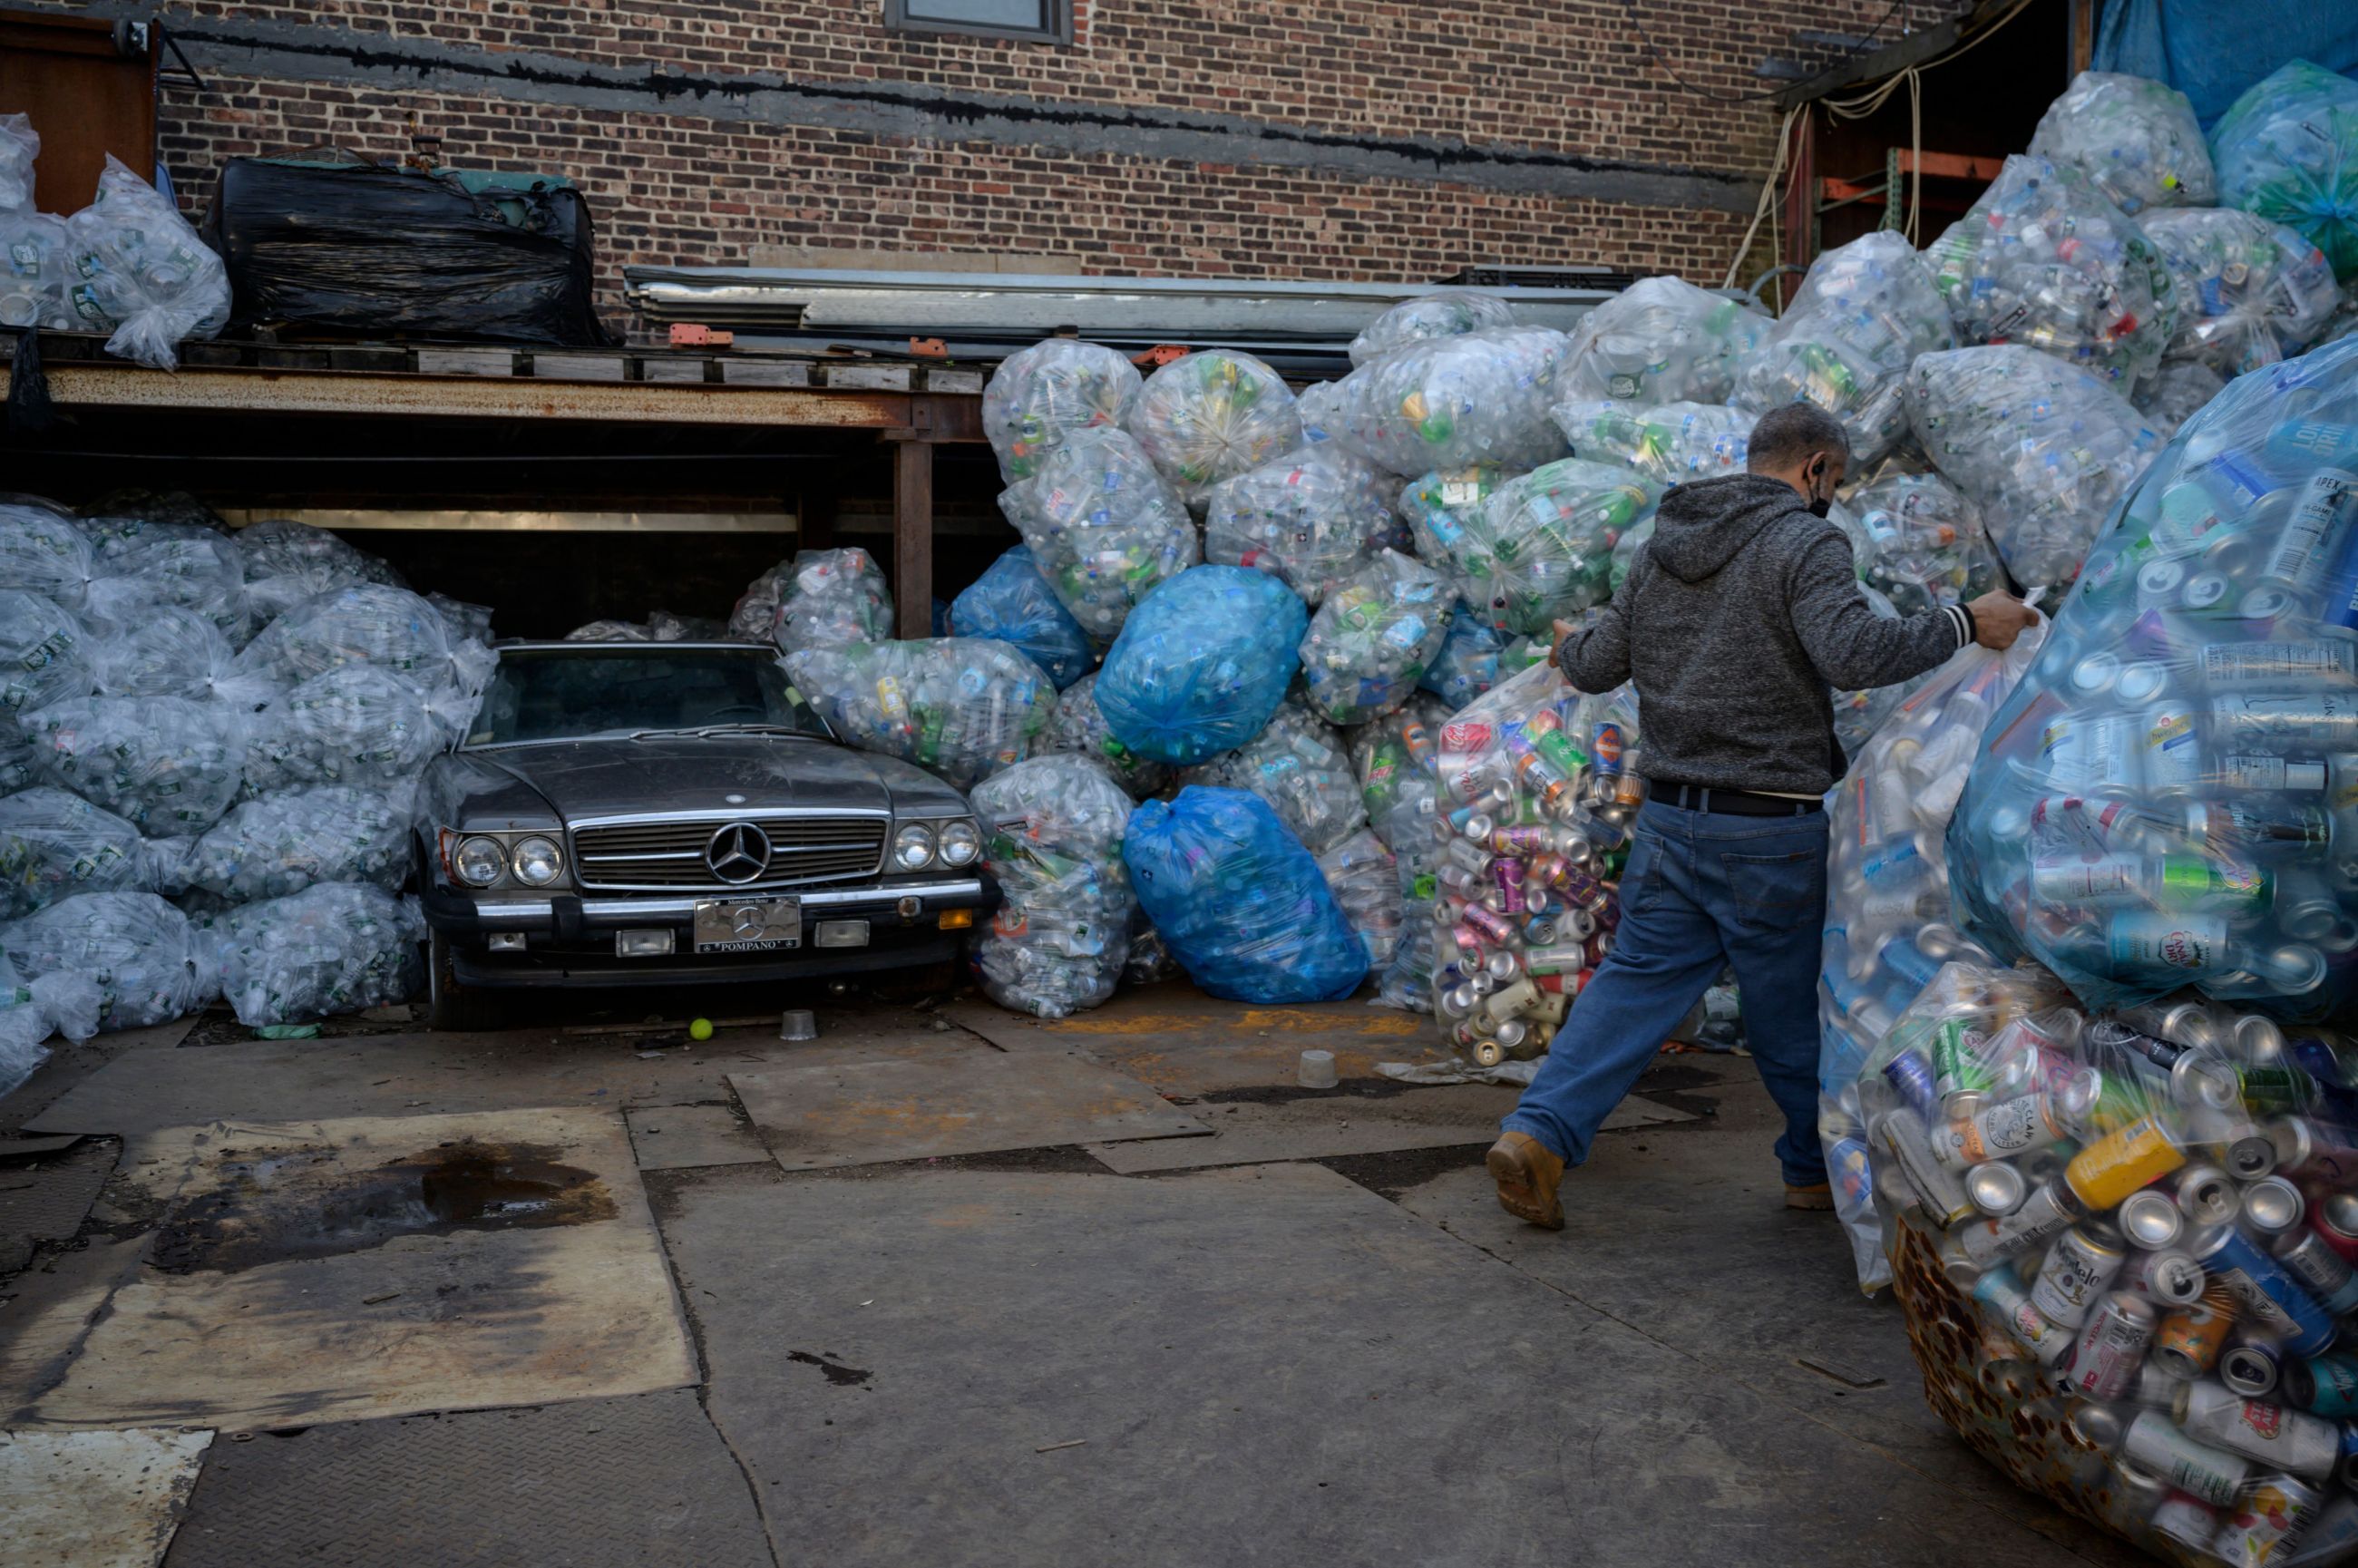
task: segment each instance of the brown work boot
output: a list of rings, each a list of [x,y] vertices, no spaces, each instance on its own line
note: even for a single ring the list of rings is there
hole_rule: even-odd
[[[1497,1184],[1498,1202],[1509,1212],[1530,1224],[1562,1230],[1564,1221],[1557,1192],[1565,1168],[1562,1159],[1535,1140],[1520,1131],[1509,1130],[1491,1147],[1487,1157],[1487,1168]]]
[[[1788,1184],[1785,1188],[1785,1208],[1808,1211],[1830,1211],[1834,1207],[1830,1183],[1822,1183],[1810,1185],[1797,1186]]]

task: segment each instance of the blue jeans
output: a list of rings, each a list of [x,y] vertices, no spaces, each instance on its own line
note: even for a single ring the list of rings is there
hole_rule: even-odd
[[[1741,995],[1746,1035],[1763,1080],[1788,1122],[1776,1148],[1787,1183],[1805,1186],[1827,1180],[1817,1127],[1819,1033],[1816,992],[1824,917],[1829,825],[1824,812],[1779,818],[1697,812],[1650,802],[1638,816],[1620,891],[1621,920],[1612,948],[1576,1002],[1504,1128],[1527,1133],[1574,1165],[1585,1162],[1598,1126],[1628,1092],[1664,1041],[1726,965],[1733,967]]]

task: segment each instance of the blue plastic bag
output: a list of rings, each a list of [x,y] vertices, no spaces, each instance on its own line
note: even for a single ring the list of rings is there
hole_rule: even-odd
[[[2221,205],[2242,209],[2293,229],[2317,245],[2343,282],[2358,278],[2358,82],[2305,59],[2293,59],[2240,96],[2213,126],[2211,141]]]
[[[1453,712],[1466,706],[1496,684],[1499,674],[1498,662],[1507,639],[1461,599],[1454,611],[1441,649],[1426,668],[1419,687],[1441,697]]]
[[[1028,547],[1019,545],[1008,550],[953,601],[948,610],[949,635],[996,639],[1015,647],[1045,671],[1061,692],[1092,669],[1096,657],[1085,633],[1040,573]]]
[[[1343,1000],[1354,993],[1370,966],[1367,949],[1338,905],[1316,861],[1285,828],[1267,804],[1244,791],[1189,785],[1172,802],[1148,801],[1131,813],[1122,851],[1141,904],[1174,956],[1200,988],[1218,999],[1265,1003]]]
[[[1275,577],[1249,568],[1217,565],[1191,568],[1154,589],[1130,616],[1106,661],[1096,688],[1097,702],[1113,736],[1132,752],[1154,760],[1185,765],[1241,746],[1257,735],[1276,709],[1296,671],[1309,614],[1301,599]]]

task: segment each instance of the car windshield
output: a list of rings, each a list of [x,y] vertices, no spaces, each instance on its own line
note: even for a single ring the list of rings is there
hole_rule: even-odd
[[[763,648],[658,648],[633,643],[614,649],[512,650],[502,654],[467,745],[478,747],[645,733],[688,733],[711,730],[786,731],[825,739],[829,731],[793,687],[773,652]]]

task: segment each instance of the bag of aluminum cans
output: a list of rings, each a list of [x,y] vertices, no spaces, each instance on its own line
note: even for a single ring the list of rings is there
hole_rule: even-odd
[[[197,932],[197,944],[220,974],[222,993],[242,1023],[254,1028],[310,1022],[327,1017],[408,1000],[422,987],[426,974],[417,950],[427,931],[415,903],[373,885],[330,881],[284,896],[240,905]]]
[[[974,944],[973,957],[988,996],[1003,1007],[1045,1018],[1060,1018],[1110,1000],[1123,970],[1137,904],[1120,853],[1132,800],[1099,764],[1083,756],[1054,755],[1031,758],[980,783],[971,795],[985,834],[985,860],[1005,900]]]
[[[96,630],[117,633],[135,627],[157,607],[176,606],[201,615],[234,647],[243,648],[255,630],[238,547],[232,538],[203,526],[149,523],[129,535],[102,536],[94,552],[94,577],[87,587],[81,612]]]
[[[101,996],[95,1030],[108,1032],[167,1023],[202,1004],[217,989],[217,976],[200,969],[188,921],[181,912],[151,892],[124,891],[83,893],[70,897],[0,927],[0,947],[14,963],[21,979],[38,989],[48,976],[80,976],[95,984]]]
[[[1247,568],[1213,565],[1189,568],[1153,591],[1130,618],[1102,666],[1095,697],[1114,737],[1136,754],[1154,761],[1182,764],[1200,762],[1250,741],[1274,714],[1299,665],[1299,646],[1307,629],[1308,614],[1300,599],[1274,577]]]
[[[1312,618],[1300,651],[1305,698],[1321,716],[1338,725],[1360,725],[1397,709],[1411,697],[1444,643],[1456,596],[1439,573],[1416,559],[1387,548],[1328,596]]]
[[[1404,532],[1392,509],[1393,488],[1379,470],[1331,441],[1303,449],[1212,486],[1205,503],[1204,557],[1208,563],[1251,568],[1276,575],[1313,607]]]
[[[1093,672],[1062,691],[1043,747],[1052,753],[1072,753],[1097,761],[1133,799],[1143,799],[1160,792],[1169,781],[1170,770],[1166,764],[1136,754],[1114,737],[1096,702],[1097,674]]]
[[[1569,440],[1574,458],[1632,468],[1661,486],[1745,470],[1749,436],[1758,416],[1719,405],[1682,402],[1654,406],[1606,399],[1560,404],[1552,415]]]
[[[1768,337],[1775,323],[1739,300],[1666,276],[1643,279],[1591,310],[1575,328],[1563,396],[1571,401],[1607,398],[1651,407],[1676,402],[1721,403],[1733,392],[1736,362]]]
[[[2016,154],[1969,212],[1946,231],[1924,254],[1938,289],[1949,307],[1959,344],[2016,343],[2078,365],[2109,383],[2125,397],[2154,373],[2175,330],[2177,312],[2173,279],[2140,228],[2071,167]]]
[[[110,331],[107,351],[162,370],[175,366],[177,344],[189,338],[211,339],[228,323],[232,300],[227,273],[220,257],[204,243],[169,200],[109,154],[92,203],[67,220],[70,265],[74,278],[68,299],[84,330]]]
[[[1033,477],[1012,485],[999,499],[1001,511],[1033,552],[1037,568],[1087,634],[1101,644],[1118,636],[1132,609],[1157,587],[1199,561],[1198,532],[1179,496],[1133,438],[1123,430],[1093,427],[1074,432],[1049,453]]]
[[[1097,654],[1082,629],[1042,576],[1028,547],[1019,545],[1004,553],[950,604],[950,634],[960,637],[994,639],[1011,645],[1041,667],[1062,690],[1092,670]]]
[[[36,765],[41,781],[73,792],[130,821],[155,837],[200,832],[222,817],[240,792],[252,718],[224,704],[157,697],[74,698],[25,713],[20,720],[39,749]]]
[[[1395,957],[1402,935],[1402,907],[1397,864],[1393,854],[1372,830],[1365,827],[1316,854],[1316,860],[1348,923],[1365,945],[1372,969],[1387,969]]]
[[[2059,589],[2071,582],[2113,504],[2144,472],[2162,441],[2112,384],[2050,356],[2008,343],[1921,355],[1909,376],[1908,400],[1913,432],[1942,475],[1976,505],[2005,566],[2023,589]]]
[[[1339,1000],[1355,992],[1369,968],[1365,945],[1347,921],[1317,863],[1264,801],[1242,791],[1191,784],[1170,802],[1148,801],[1132,813],[1123,842],[1123,858],[1143,912],[1189,977],[1208,994],[1227,1000],[1262,1003]]]
[[[1630,469],[1569,458],[1506,481],[1466,524],[1455,551],[1454,563],[1466,586],[1466,598],[1495,628],[1511,634],[1546,636],[1556,619],[1571,620],[1610,598],[1613,553],[1624,534],[1650,518],[1661,489]]]
[[[1870,1058],[1855,1087],[1895,1283],[1933,1409],[1973,1446],[2027,1488],[2169,1561],[2255,1567],[2263,1563],[2344,1561],[2358,1541],[2349,1418],[2358,1412],[2358,1368],[2340,1335],[2358,1299],[2358,1149],[2352,1148],[2340,1063],[2325,1039],[2287,1037],[2264,1019],[2183,1004],[2083,1020],[2075,1011],[2024,1009],[2007,987],[1964,984],[1953,1007],[1916,1009]]]
[[[385,785],[415,777],[428,760],[464,735],[480,700],[446,687],[430,691],[396,671],[373,665],[353,665],[324,672],[276,696],[252,721],[247,773],[248,789],[259,793],[310,783]]]
[[[1513,327],[1513,312],[1505,301],[1492,295],[1468,291],[1424,296],[1407,300],[1386,310],[1354,338],[1347,350],[1353,366],[1360,366],[1407,345],[1438,338],[1459,336],[1479,330]]]
[[[1795,297],[1771,334],[1736,363],[1734,402],[1756,416],[1786,402],[1807,401],[1840,419],[1849,438],[1852,463],[1863,466],[1877,461],[1909,434],[1903,395],[1907,371],[1918,355],[1956,346],[1949,309],[1922,259],[1901,234],[1886,229],[1823,253],[1812,263]]]
[[[351,545],[330,531],[287,519],[269,519],[253,524],[235,535],[250,606],[257,620],[265,623],[294,607],[338,589],[371,584],[404,589],[408,585],[386,562]]]
[[[2340,301],[2331,269],[2322,253],[2301,233],[2248,212],[2232,209],[2191,208],[2152,212],[2141,225],[2175,280],[2179,309],[2176,332],[2165,351],[2169,359],[2195,359],[2228,376],[2299,353],[2312,343]]]
[[[1955,487],[1937,474],[1890,473],[1857,488],[1845,505],[1866,546],[1858,555],[1860,581],[1885,596],[1902,617],[1943,605],[1965,602],[2000,586],[2002,579],[1997,557],[1985,534],[1978,509]]]
[[[2358,341],[2343,341],[2240,378],[2190,422],[2136,486],[2090,559],[2031,671],[1995,719],[1949,839],[1952,871],[1969,934],[2006,959],[2032,956],[2060,975],[2091,1009],[2122,1007],[2191,986],[2212,997],[2307,1018],[2342,1011],[2358,996],[2358,823],[2349,812],[2358,733]]]
[[[1564,395],[1559,388],[1571,340],[1549,328],[1503,327],[1412,342],[1360,366],[1343,380],[1345,417],[1335,439],[1397,475],[1412,476],[1476,464],[1522,470],[1563,455],[1565,446],[1548,412]]]
[[[1494,686],[1499,677],[1499,662],[1507,639],[1488,623],[1487,612],[1477,611],[1460,597],[1453,607],[1445,636],[1420,683],[1420,689],[1439,697],[1451,712],[1468,705]]]
[[[397,670],[427,687],[449,684],[472,693],[481,691],[495,660],[484,645],[452,634],[438,611],[421,597],[406,589],[373,583],[332,589],[287,611],[271,622],[239,654],[238,671],[290,686],[340,666],[364,664]]]
[[[75,616],[46,597],[0,587],[0,709],[22,716],[25,712],[64,700],[86,697],[95,689],[91,662],[95,651],[87,630]]]
[[[866,550],[855,547],[798,551],[793,559],[753,581],[732,612],[730,626],[732,633],[768,638],[784,654],[887,640],[893,632],[893,608],[884,578]],[[767,605],[770,619],[759,627],[752,625]]]
[[[2324,254],[2341,280],[2358,279],[2358,82],[2305,59],[2295,59],[2248,89],[2217,121],[2210,136],[2221,205],[2243,209],[2302,233]]]
[[[1128,423],[1140,399],[1143,382],[1128,358],[1109,347],[1066,339],[1048,339],[1008,357],[992,374],[983,392],[982,422],[1005,481],[1012,482],[1036,474],[1046,456],[1073,431],[1098,427],[1121,427]]]
[[[43,785],[0,797],[0,919],[16,918],[80,892],[121,891],[163,891],[158,882],[178,860],[180,840],[150,842],[128,821],[67,791]]]
[[[1271,806],[1285,827],[1313,855],[1322,854],[1368,825],[1364,802],[1342,735],[1297,700],[1284,701],[1260,731],[1243,745],[1181,773],[1181,784],[1231,788],[1255,795]]]
[[[410,870],[408,786],[387,791],[337,784],[277,792],[242,803],[197,838],[185,874],[190,886],[237,902],[279,898],[321,883],[372,882],[391,891],[398,888]]]
[[[2166,359],[2158,373],[2143,387],[2136,406],[2149,426],[2165,440],[2173,438],[2185,422],[2223,391],[2227,378],[2207,365],[2193,360]]]
[[[2115,205],[2129,215],[2146,214],[2147,210],[2208,206],[2217,199],[2212,159],[2191,104],[2184,93],[2159,81],[2133,75],[2082,71],[2044,114],[2027,149],[2031,155],[2075,167]]]
[[[0,587],[38,594],[61,606],[81,609],[87,585],[96,574],[95,553],[85,533],[71,516],[46,503],[28,499],[0,501]]]
[[[906,760],[964,789],[1031,754],[1044,732],[1056,701],[1056,688],[1039,666],[1003,643],[963,638],[850,643],[843,647],[805,649],[783,656],[790,679],[847,744]]]
[[[1147,379],[1125,427],[1187,506],[1202,507],[1213,485],[1279,458],[1302,445],[1302,427],[1292,393],[1277,373],[1250,354],[1224,350],[1195,351],[1163,367]]]

